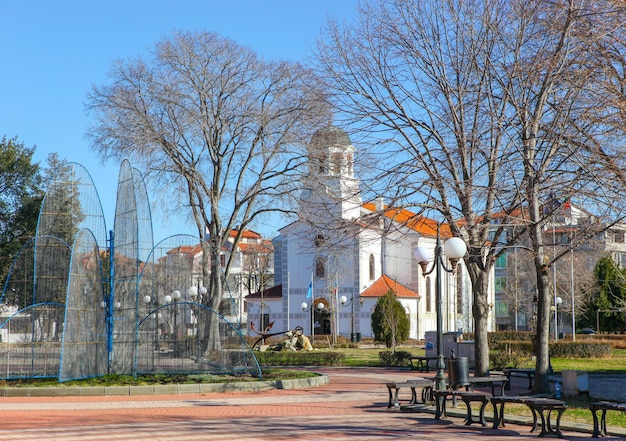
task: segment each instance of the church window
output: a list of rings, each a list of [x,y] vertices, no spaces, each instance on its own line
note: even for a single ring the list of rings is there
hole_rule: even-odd
[[[326,159],[325,155],[322,154],[317,160],[318,164],[318,172],[321,174],[325,174],[326,172]]]
[[[316,278],[324,278],[325,276],[325,261],[323,257],[317,257],[315,261],[315,274]]]
[[[334,153],[331,158],[332,165],[333,169],[333,174],[337,175],[341,174],[341,167],[342,157],[341,153]]]
[[[371,254],[369,256],[369,280],[374,280],[375,278],[375,263],[374,256],[375,255]]]

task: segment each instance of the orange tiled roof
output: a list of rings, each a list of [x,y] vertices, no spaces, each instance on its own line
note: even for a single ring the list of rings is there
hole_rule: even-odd
[[[372,285],[360,294],[361,297],[383,297],[390,289],[395,292],[396,296],[400,298],[420,298],[420,295],[394,280],[386,275],[383,275],[375,281]]]
[[[259,239],[261,238],[261,234],[251,230],[243,230],[241,238],[252,239]],[[238,231],[237,229],[232,229],[230,232],[230,237],[234,237],[237,235]]]
[[[399,209],[384,207],[384,216],[411,229],[425,236],[435,237],[437,230],[437,221],[422,216],[405,209]],[[440,233],[441,237],[451,237],[452,235],[448,224],[440,224]],[[377,210],[375,203],[371,202],[363,203],[363,208],[367,209],[373,212]]]
[[[172,249],[167,252],[167,254],[179,254],[194,255],[202,251],[202,248],[200,244],[197,244],[192,246],[186,245],[179,246]]]
[[[239,250],[243,253],[271,253],[273,250],[273,244],[269,241],[264,241],[261,243],[239,243],[238,246]]]

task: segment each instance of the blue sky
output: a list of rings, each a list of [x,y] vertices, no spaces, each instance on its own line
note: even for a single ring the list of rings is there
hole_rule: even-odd
[[[115,59],[123,59],[146,55],[149,48],[175,30],[212,31],[255,50],[264,57],[274,59],[304,60],[311,52],[329,15],[342,21],[355,17],[357,0],[203,0],[152,1],[114,0],[103,1],[81,0],[6,0],[0,2],[0,51],[3,61],[0,71],[0,136],[16,137],[28,147],[36,147],[36,161],[44,163],[49,153],[56,152],[64,159],[82,164],[91,174],[102,201],[108,229],[112,228],[119,163],[102,164],[89,145],[84,135],[88,120],[84,107],[86,95],[92,84],[101,84]],[[194,233],[192,226],[171,218],[162,218],[153,210],[156,240],[178,233]],[[261,233],[272,235],[283,225],[258,226]]]

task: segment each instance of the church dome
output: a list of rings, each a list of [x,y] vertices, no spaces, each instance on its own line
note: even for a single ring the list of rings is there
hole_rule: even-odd
[[[314,133],[311,139],[311,147],[323,148],[337,145],[346,146],[352,145],[348,134],[343,130],[333,125],[329,125]]]

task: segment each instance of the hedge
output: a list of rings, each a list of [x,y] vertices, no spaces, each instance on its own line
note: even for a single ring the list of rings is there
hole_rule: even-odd
[[[411,360],[412,354],[407,351],[381,351],[379,353],[379,357],[383,365],[388,366],[407,366],[411,364]]]
[[[612,344],[592,341],[581,342],[575,341],[576,342],[562,340],[549,343],[549,350],[551,357],[560,358],[600,358],[612,356]],[[534,346],[532,342],[522,341],[501,341],[494,347],[499,353],[516,354],[522,357],[526,357],[534,355]]]
[[[263,366],[338,366],[342,365],[346,355],[340,352],[314,351],[253,351],[259,364]]]

